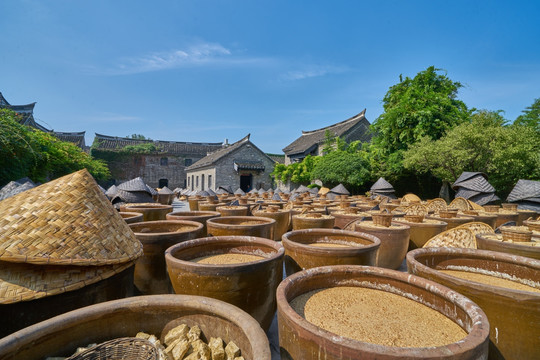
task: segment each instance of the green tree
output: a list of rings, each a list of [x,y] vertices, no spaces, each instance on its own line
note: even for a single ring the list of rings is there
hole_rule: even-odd
[[[281,164],[276,164],[273,171],[270,175],[275,179],[281,181],[286,184],[287,180],[297,184],[309,184],[312,178],[312,173],[313,169],[320,160],[322,158],[318,156],[312,156],[308,155],[300,162],[287,165]]]
[[[538,132],[530,126],[506,126],[500,111],[488,111],[482,110],[472,115],[470,122],[459,125],[438,140],[432,140],[426,136],[404,153],[404,164],[405,168],[425,174],[430,173],[443,181],[454,182],[463,171],[479,171],[488,174],[490,182],[500,194],[503,199],[519,179],[540,179],[540,140]]]
[[[311,173],[312,179],[320,179],[326,187],[332,187],[341,183],[352,189],[358,189],[370,181],[371,177],[368,161],[363,154],[357,151],[335,150],[320,158],[318,162]]]
[[[400,74],[400,82],[390,87],[383,100],[384,112],[376,119],[371,128],[374,135],[371,146],[364,149],[369,153],[370,163],[374,177],[382,176],[391,181],[395,181],[399,179],[411,178],[407,181],[414,181],[415,174],[407,172],[403,165],[404,151],[424,137],[432,139],[437,139],[444,135],[446,131],[466,121],[470,117],[470,112],[464,102],[457,99],[457,94],[462,84],[451,80],[437,68],[431,66],[420,72],[412,79],[407,76],[404,80]]]
[[[540,132],[540,97],[534,100],[532,105],[527,107],[524,111],[522,111],[523,114],[517,117],[513,125],[521,125],[530,126],[537,130],[536,131]]]
[[[148,138],[141,134],[133,134],[129,136],[126,137],[129,138],[139,140],[153,140],[149,138]]]
[[[431,66],[424,71],[419,72],[413,79],[407,77],[403,80],[400,75],[400,82],[390,88],[383,100],[384,113],[377,118],[372,127],[376,135],[374,141],[378,145],[387,149],[390,153],[399,150],[405,150],[424,136],[434,139],[440,138],[445,132],[453,127],[466,121],[470,114],[464,102],[457,99],[458,90],[462,87],[461,83],[452,81],[444,74],[438,74],[442,70]]]
[[[42,182],[59,177],[80,169],[85,168],[98,180],[106,179],[111,176],[105,163],[94,159],[72,143],[62,142],[52,135],[20,124],[16,115],[12,110],[0,110],[0,185],[19,178],[27,176],[35,181]]]

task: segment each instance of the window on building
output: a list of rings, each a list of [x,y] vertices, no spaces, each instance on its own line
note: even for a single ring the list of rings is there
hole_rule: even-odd
[[[184,178],[184,182],[183,187],[186,189],[189,185],[189,178],[185,179]]]
[[[185,161],[185,165],[186,167],[192,165],[192,159],[190,159],[186,158]]]
[[[196,179],[196,186],[198,189],[199,183],[199,176],[197,176]]]
[[[192,174],[191,179],[191,190],[194,190],[194,177]]]
[[[208,187],[209,189],[212,188],[212,175],[208,175]]]
[[[168,158],[166,157],[164,157],[160,159],[160,165],[163,166],[168,166]]]
[[[204,192],[205,189],[205,177],[203,173],[201,176],[201,187]]]
[[[187,177],[187,184],[188,188],[190,185],[190,179],[191,178]]]

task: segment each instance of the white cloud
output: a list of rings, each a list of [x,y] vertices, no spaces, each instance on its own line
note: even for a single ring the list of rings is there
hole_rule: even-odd
[[[345,72],[349,70],[348,68],[343,66],[325,65],[309,65],[304,68],[305,69],[290,71],[282,75],[280,79],[287,81],[291,81],[302,80],[308,78],[319,77],[324,76],[330,74],[336,74]]]
[[[271,59],[240,56],[236,55],[229,49],[219,44],[213,43],[202,43],[182,49],[177,49],[169,51],[151,53],[138,57],[131,57],[122,59],[114,66],[103,73],[109,75],[122,75],[151,72],[194,66],[225,65],[261,65],[271,62]]]

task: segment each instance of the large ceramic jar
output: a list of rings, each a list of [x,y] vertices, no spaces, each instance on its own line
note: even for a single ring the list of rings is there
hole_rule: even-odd
[[[280,241],[283,234],[288,231],[290,223],[290,210],[283,210],[279,208],[279,206],[272,205],[266,209],[253,211],[253,215],[256,217],[262,217],[274,219],[276,223],[275,224],[273,240]]]
[[[285,267],[287,275],[303,270],[320,266],[333,265],[376,265],[377,257],[377,251],[380,245],[380,240],[372,235],[351,231],[318,228],[312,229],[294,230],[283,235],[282,242],[285,249]]]
[[[172,293],[172,287],[168,278],[164,255],[166,249],[175,244],[196,238],[201,236],[203,225],[197,222],[182,220],[164,220],[162,221],[154,221],[131,224],[130,227],[137,238],[143,244],[143,256],[136,261],[135,268],[134,283],[139,292],[145,295],[164,294]]]
[[[155,203],[145,203],[141,204],[127,204],[120,207],[121,212],[137,212],[143,214],[143,221],[149,221],[166,220],[166,214],[172,212],[173,208],[171,205],[166,205]]]
[[[388,227],[376,224],[371,221],[363,221],[355,223],[355,231],[373,235],[379,239],[381,243],[378,252],[376,266],[392,269],[398,269],[401,265],[407,252],[409,244],[410,232],[410,228],[408,225],[396,223],[394,222]]]
[[[478,249],[495,251],[515,255],[522,256],[535,259],[540,261],[540,239],[532,239],[535,241],[525,242],[518,242],[504,241],[503,236],[499,234],[476,234],[476,241]]]
[[[269,327],[276,309],[275,292],[278,285],[282,281],[283,257],[284,251],[282,245],[275,241],[256,237],[242,236],[221,236],[217,237],[202,238],[179,244],[167,249],[165,256],[169,273],[175,292],[179,294],[198,295],[215,298],[232,304],[242,309],[254,317],[266,331]]]
[[[143,220],[143,215],[142,213],[132,212],[119,212],[119,213],[126,223],[129,224],[133,223],[142,222]]]
[[[409,250],[423,247],[423,246],[429,239],[442,232],[446,230],[447,226],[446,222],[435,220],[429,219],[425,219],[421,222],[409,221],[404,218],[395,219],[395,222],[406,225],[410,227],[410,233]]]
[[[273,239],[273,233],[275,225],[275,220],[268,218],[249,216],[221,216],[223,217],[214,218],[207,220],[207,231],[209,236],[223,236],[228,235],[251,236],[261,237],[271,239]]]
[[[203,227],[201,235],[202,237],[206,236],[207,232],[207,228],[206,223],[207,220],[212,218],[219,217],[221,213],[210,211],[179,211],[177,212],[173,212],[166,215],[166,220],[184,220],[195,221],[203,224]]]
[[[489,324],[485,314],[478,306],[462,295],[442,285],[411,275],[383,268],[344,265],[319,267],[297,273],[285,279],[277,289],[279,339],[281,359],[328,360],[379,359],[487,359]],[[381,342],[393,344],[406,336],[432,342],[434,333],[445,334],[439,328],[452,328],[448,335],[456,331],[458,340],[439,341],[438,345],[406,346],[382,345]],[[348,333],[358,331],[361,326],[363,335],[357,339]],[[362,295],[366,299],[357,303],[355,307],[349,305]],[[387,306],[390,300],[404,303],[400,306]],[[438,319],[429,323],[423,313]],[[325,300],[324,292],[335,295]],[[340,297],[340,292],[352,295]],[[406,329],[412,323],[411,330]],[[342,310],[347,315],[341,316]],[[372,298],[377,294],[378,300]]]
[[[474,218],[469,216],[463,215],[450,216],[445,214],[444,216],[442,211],[441,213],[427,216],[425,217],[428,219],[436,220],[441,221],[447,223],[447,226],[446,230],[449,230],[453,228],[457,227],[466,223],[473,222]]]
[[[304,214],[298,214],[292,216],[292,229],[295,230],[307,229],[320,228],[326,228],[331,229],[334,227],[335,219],[332,215],[325,215],[318,213],[306,213]]]
[[[449,287],[470,299],[480,306],[489,318],[490,326],[490,340],[489,359],[538,359],[540,332],[540,261],[528,258],[491,251],[453,248],[426,248],[412,251],[407,254],[407,264],[409,272]],[[517,290],[516,285],[532,290]],[[461,271],[469,274],[465,277],[458,276]],[[516,334],[522,334],[518,339]]]
[[[222,217],[229,216],[248,216],[248,210],[249,212],[248,206],[218,206],[217,208],[216,206],[216,211],[220,213]]]
[[[198,325],[204,338],[218,337],[227,342],[234,341],[240,349],[243,357],[247,360],[271,360],[271,353],[267,336],[256,321],[248,314],[234,306],[215,299],[196,296],[178,295],[154,295],[127,298],[85,307],[60,315],[19,331],[0,340],[0,358],[4,360],[39,360],[47,358],[65,358],[75,353],[78,347],[86,347],[90,343],[100,343],[114,339],[126,337],[133,337],[140,331],[155,335],[159,338],[162,333],[166,333],[175,326],[185,323],[189,326]]]

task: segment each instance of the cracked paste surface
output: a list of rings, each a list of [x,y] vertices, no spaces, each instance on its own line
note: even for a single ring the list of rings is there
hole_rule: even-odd
[[[447,345],[463,339],[467,334],[461,327],[442,314],[422,304],[398,295],[383,291],[359,287],[336,287],[319,290],[311,291],[295,298],[290,303],[295,311],[311,323],[330,332],[352,339],[375,344],[397,347],[430,347]]]

